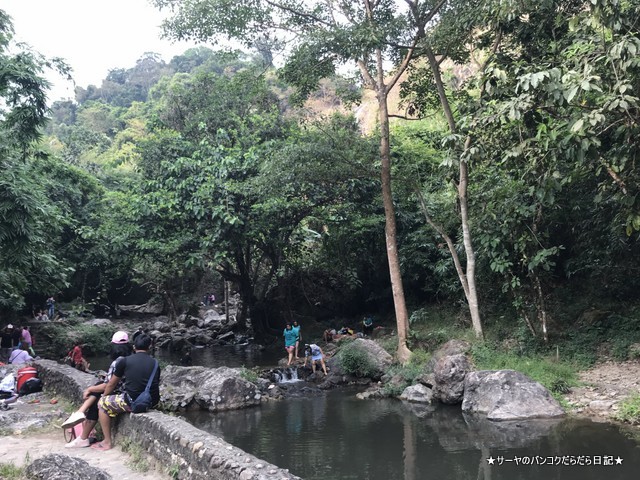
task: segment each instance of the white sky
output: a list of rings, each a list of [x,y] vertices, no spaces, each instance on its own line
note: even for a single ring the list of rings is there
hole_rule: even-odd
[[[161,31],[159,27],[164,16],[145,0],[0,0],[0,8],[12,17],[15,31],[14,40],[27,43],[37,51],[48,57],[63,57],[73,69],[73,77],[77,85],[84,87],[90,84],[99,86],[111,68],[131,68],[144,52],[159,52],[167,63],[174,55],[182,53],[195,44],[183,42],[173,44],[169,41],[160,39]],[[62,98],[74,98],[73,85],[58,75],[50,74],[47,78],[54,84],[49,95],[50,101]]]

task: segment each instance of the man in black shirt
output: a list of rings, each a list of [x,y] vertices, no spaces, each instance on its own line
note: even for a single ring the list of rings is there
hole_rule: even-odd
[[[99,402],[99,419],[105,440],[91,447],[101,450],[108,450],[112,448],[111,435],[111,419],[122,413],[131,413],[131,404],[145,389],[155,367],[156,360],[147,353],[151,343],[151,338],[142,334],[137,336],[134,342],[134,354],[127,357],[122,357],[117,361],[114,372]],[[153,407],[160,401],[159,389],[160,371],[159,366],[150,387],[150,392]],[[125,393],[118,395],[110,395],[123,377],[125,378],[124,385]]]
[[[11,353],[13,346],[13,326],[10,324],[5,327],[0,335],[0,361],[7,362]]]

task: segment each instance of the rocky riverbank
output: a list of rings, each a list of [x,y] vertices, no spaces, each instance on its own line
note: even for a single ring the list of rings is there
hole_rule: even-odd
[[[632,361],[617,362],[610,360],[606,360],[589,369],[579,372],[578,376],[581,385],[573,388],[564,397],[568,405],[572,407],[572,414],[593,419],[595,421],[614,421],[620,407],[620,403],[631,395],[640,393],[640,361],[636,360]]]

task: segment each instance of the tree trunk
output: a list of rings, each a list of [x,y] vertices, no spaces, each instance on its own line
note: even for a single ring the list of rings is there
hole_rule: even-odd
[[[407,341],[409,328],[408,315],[403,288],[397,244],[395,215],[391,187],[390,139],[387,94],[383,79],[383,71],[379,68],[377,90],[381,139],[380,140],[381,176],[382,194],[385,213],[385,235],[388,260],[398,333],[398,341],[397,360],[404,365],[409,361],[411,353],[407,345]]]
[[[476,337],[483,338],[482,324],[480,315],[475,275],[475,254],[472,243],[468,217],[468,166],[464,158],[459,159],[458,199],[461,213],[461,222],[466,260],[466,275],[462,284],[467,301],[473,327]],[[451,133],[456,134],[457,128],[440,73],[440,66],[431,50],[427,48],[427,55],[434,79],[443,111],[448,123]],[[471,144],[471,137],[467,136],[463,151],[467,151]]]

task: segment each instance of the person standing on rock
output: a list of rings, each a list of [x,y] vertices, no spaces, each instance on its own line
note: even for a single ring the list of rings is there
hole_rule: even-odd
[[[299,346],[301,342],[301,332],[300,334],[301,327],[298,323],[298,322],[294,320],[293,324],[292,329],[296,332],[297,338],[295,345],[295,358],[298,359],[299,357],[298,353],[299,351]]]
[[[290,323],[287,323],[283,334],[285,342],[285,349],[288,355],[288,361],[287,366],[291,365],[298,337],[298,333],[295,331]]]
[[[91,447],[100,450],[108,450],[112,448],[111,431],[111,419],[122,413],[128,413],[132,412],[131,405],[145,389],[154,371],[155,373],[149,390],[152,407],[156,406],[160,399],[159,389],[160,377],[160,369],[155,359],[148,354],[151,343],[151,338],[143,334],[139,334],[134,341],[134,354],[117,360],[114,373],[105,388],[103,395],[98,403],[99,411],[99,420],[105,439]],[[111,395],[122,378],[124,378],[124,394]]]
[[[303,367],[306,367],[306,363],[310,356],[310,362],[313,374],[316,370],[316,362],[320,362],[323,371],[326,377],[328,375],[326,365],[324,361],[324,354],[321,348],[316,344],[306,344],[305,347],[305,362]]]

